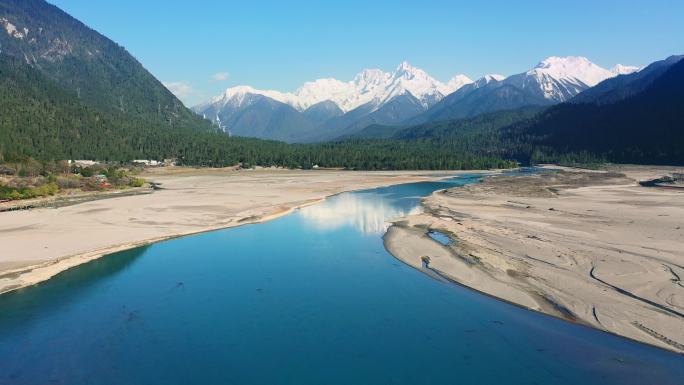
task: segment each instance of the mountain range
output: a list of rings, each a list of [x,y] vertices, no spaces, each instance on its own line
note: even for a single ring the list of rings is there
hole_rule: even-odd
[[[501,79],[491,79],[476,83],[453,93],[429,110],[407,123],[419,123],[472,117],[482,113],[502,110],[513,109],[525,106],[546,106],[564,102],[605,80],[620,75],[637,71],[637,67],[618,65],[611,70],[604,69],[583,57],[549,57],[530,70]]]
[[[375,69],[362,70],[352,81],[345,82],[330,78],[307,82],[292,93],[257,89],[247,86],[230,87],[222,94],[192,109],[233,135],[298,142],[324,141],[354,134],[371,125],[408,125],[475,116],[482,113],[528,106],[544,106],[563,102],[606,79],[637,71],[638,67],[619,65],[607,70],[582,57],[549,57],[527,72],[506,77],[492,73],[474,81],[463,75],[456,75],[446,83],[440,82],[422,70],[404,61],[391,73]]]
[[[353,136],[358,139],[408,140],[414,142],[426,141],[438,145],[454,142],[476,141],[474,148],[505,158],[526,159],[541,162],[557,162],[564,160],[573,162],[602,161],[655,164],[683,164],[684,158],[684,55],[677,55],[651,64],[637,72],[609,78],[562,103],[548,107],[528,107],[483,113],[473,117],[431,122],[407,126],[371,125]]]
[[[583,152],[593,154],[601,154],[609,161],[622,163],[683,164],[684,158],[684,55],[677,55],[651,64],[639,72],[608,79],[567,102],[547,109],[528,121],[513,125],[506,130],[509,137],[518,137],[522,134],[533,139],[533,143],[553,149],[555,153]]]
[[[366,69],[357,74],[352,81],[345,82],[332,78],[320,79],[305,83],[293,93],[257,89],[247,86],[230,87],[222,94],[192,109],[234,135],[293,141],[313,141],[341,135],[344,129],[361,119],[378,120],[384,123],[397,123],[429,108],[449,94],[472,81],[464,75],[457,75],[445,84],[435,79],[422,70],[403,62],[391,73],[376,69]],[[263,118],[258,122],[251,118],[257,114]]]
[[[550,57],[526,72],[510,76],[488,75],[473,82],[462,74],[445,83],[404,62],[389,74],[380,70],[364,70],[348,83],[325,78],[306,83],[293,93],[257,90],[250,87],[235,87],[196,109],[214,124],[187,108],[122,47],[43,0],[3,0],[0,7],[0,161],[24,161],[29,157],[47,161],[70,159],[95,159],[109,161],[175,158],[182,164],[221,166],[236,164],[310,168],[314,166],[359,169],[445,169],[510,167],[518,162],[600,161],[683,164],[684,122],[684,60],[676,55],[641,69],[619,65],[607,71],[582,57]],[[337,139],[331,143],[293,145],[237,136],[252,136],[298,142]]]

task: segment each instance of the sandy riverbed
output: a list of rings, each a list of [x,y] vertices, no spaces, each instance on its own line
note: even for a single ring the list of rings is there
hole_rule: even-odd
[[[96,200],[58,208],[46,208],[0,213],[0,294],[46,280],[64,270],[107,254],[173,237],[268,220],[286,214],[295,208],[314,203],[339,192],[414,181],[433,180],[443,173],[433,172],[380,172],[263,170],[245,171],[176,168],[153,170],[143,177],[159,183],[163,189],[150,194]]]
[[[424,200],[426,213],[403,218],[391,227],[385,238],[386,247],[396,257],[417,268],[425,270],[420,256],[430,256],[429,268],[449,279],[486,293],[526,307],[675,351],[684,352],[684,241],[684,191],[641,187],[635,181],[683,171],[681,169],[623,166],[603,173],[566,170],[559,173],[515,178],[495,176],[481,184],[436,193]],[[452,245],[442,245],[426,235],[428,228],[447,233],[457,241]]]

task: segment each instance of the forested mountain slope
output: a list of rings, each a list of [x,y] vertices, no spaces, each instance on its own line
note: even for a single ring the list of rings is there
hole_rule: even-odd
[[[647,88],[673,65],[684,59],[684,55],[674,55],[663,60],[657,61],[640,70],[640,71],[618,76],[604,81],[572,98],[569,102],[577,104],[585,103],[604,104],[608,104],[618,102],[645,90]]]
[[[530,70],[504,78],[493,76],[488,76],[458,90],[445,98],[425,112],[411,119],[406,123],[413,124],[435,121],[440,121],[473,117],[483,113],[505,110],[512,110],[527,106],[549,106],[564,102],[606,79],[619,75],[618,73],[603,68],[593,63],[585,57],[549,57]],[[618,66],[616,68],[633,70],[633,67]]]
[[[125,116],[136,117],[157,121],[171,127],[185,126],[207,127],[133,57],[125,49],[44,0],[3,0],[0,4],[0,56],[20,62],[34,69],[61,87],[65,93],[73,95],[89,106],[104,112],[119,112]]]
[[[487,113],[471,118],[451,120],[427,123],[411,126],[395,126],[373,125],[352,136],[359,138],[371,138],[412,140],[413,139],[432,139],[436,140],[454,137],[466,132],[474,133],[495,131],[511,125],[531,118],[545,109],[542,107],[531,106],[513,110],[509,110]]]
[[[174,152],[162,138],[187,132],[214,132],[212,126],[188,109],[124,49],[52,5],[42,0],[5,0],[0,3],[0,143],[0,158],[22,156],[58,159],[91,158],[96,159],[129,159],[133,158],[173,156]]]
[[[605,102],[601,97],[587,103],[566,103],[550,108],[528,122],[517,124],[510,128],[506,135],[510,138],[517,138],[552,149],[556,153],[583,152],[595,154],[614,162],[644,163],[651,164],[684,164],[684,61],[679,61],[655,79],[643,90],[616,102],[612,102],[612,95],[622,94],[616,87]]]

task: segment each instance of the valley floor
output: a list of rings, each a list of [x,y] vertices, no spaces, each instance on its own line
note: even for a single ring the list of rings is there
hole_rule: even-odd
[[[340,192],[408,182],[432,180],[442,177],[444,172],[363,172],[322,170],[298,171],[268,169],[250,170],[172,168],[168,169],[152,169],[142,177],[160,184],[161,189],[149,194],[113,197],[54,208],[40,208],[0,213],[0,293],[39,283],[66,269],[111,253],[173,237],[268,220],[286,214],[295,208],[314,203]]]
[[[619,167],[606,172],[567,170],[524,177],[492,176],[480,184],[435,193],[424,201],[425,213],[398,220],[385,236],[386,247],[394,256],[411,265],[513,303],[672,350],[684,352],[684,229],[684,190],[637,186],[637,181],[683,171],[660,167]],[[155,193],[94,200],[67,206],[0,213],[0,293],[39,283],[64,270],[107,254],[173,237],[268,220],[340,192],[417,181],[441,179],[443,172],[361,172],[318,170],[313,171],[200,169],[153,169],[142,177],[161,184]],[[430,229],[441,231],[456,240],[452,245],[443,245],[425,234]],[[421,258],[431,257],[427,269]]]
[[[524,177],[494,176],[477,185],[437,192],[424,200],[425,213],[398,220],[385,236],[386,247],[396,257],[414,267],[522,306],[675,351],[684,352],[684,243],[684,190],[640,187],[637,181],[683,171],[679,168],[622,166],[603,172],[569,170]],[[430,228],[449,235],[455,242],[444,246],[427,235]],[[427,267],[421,257],[430,257]]]

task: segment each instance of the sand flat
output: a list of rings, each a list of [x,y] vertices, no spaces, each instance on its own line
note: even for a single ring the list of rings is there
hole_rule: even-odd
[[[154,169],[142,176],[161,184],[162,189],[153,193],[94,200],[58,208],[41,208],[0,213],[0,293],[38,283],[51,277],[64,270],[107,254],[173,237],[268,220],[286,214],[295,208],[318,202],[326,197],[340,192],[408,182],[439,179],[443,173],[433,172],[360,172],[325,170],[303,171],[265,169],[236,171],[227,169],[202,169],[174,168],[170,169]]]
[[[387,234],[385,242],[391,254],[421,270],[420,257],[426,255],[431,257],[429,268],[441,275],[475,289],[520,305],[678,352],[684,352],[684,243],[684,191],[669,189],[639,187],[636,181],[682,171],[682,169],[623,166],[603,173],[569,170],[556,174],[512,178],[499,176],[489,178],[485,183],[436,193],[424,200],[426,213],[403,218]],[[442,246],[424,234],[430,228],[446,232],[458,241],[452,246]]]

